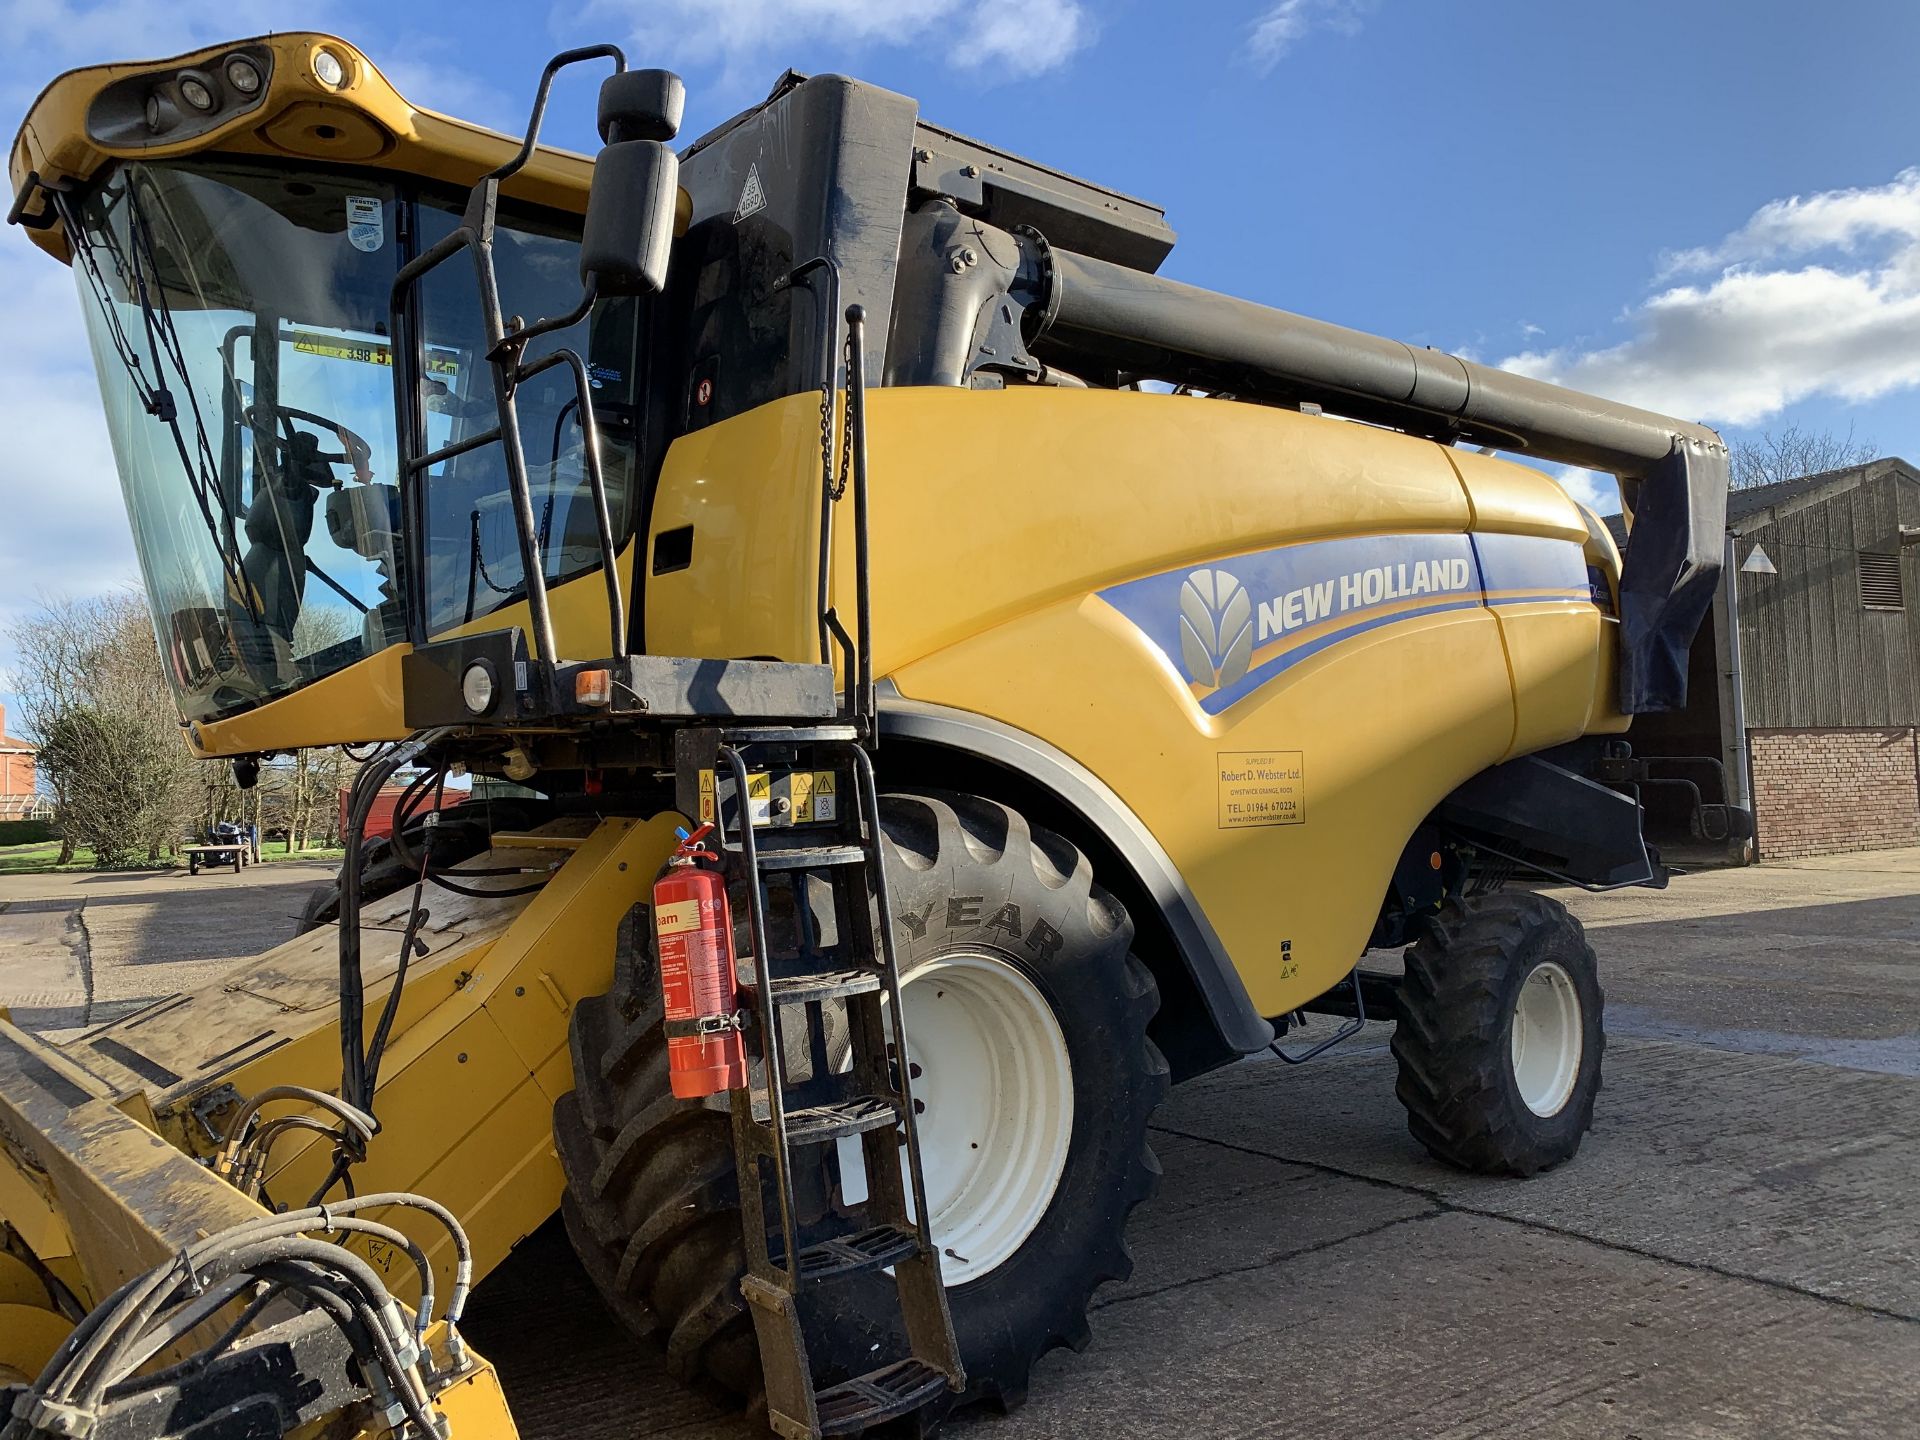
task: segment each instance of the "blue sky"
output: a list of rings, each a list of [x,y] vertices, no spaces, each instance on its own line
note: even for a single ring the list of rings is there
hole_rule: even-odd
[[[0,0],[0,106],[14,122],[46,79],[77,63],[150,57],[271,27],[328,29],[358,43],[416,103],[517,129],[541,60],[556,47],[613,38],[640,64],[670,64],[688,78],[690,135],[759,98],[782,68],[846,71],[917,97],[928,118],[1163,204],[1181,236],[1165,274],[1708,421],[1732,435],[1790,424],[1852,432],[1884,453],[1920,454],[1920,141],[1911,100],[1920,6],[1889,0],[1809,7],[1780,0],[1563,5],[1524,0],[1234,0],[1176,5],[1139,0],[486,0],[429,8],[342,0],[240,7],[208,0]],[[0,623],[49,591],[81,595],[133,578],[131,553],[68,276],[10,231],[0,235],[0,318],[14,342],[0,358],[0,417],[12,438],[0,485]],[[561,94],[550,138],[591,149],[591,82]]]

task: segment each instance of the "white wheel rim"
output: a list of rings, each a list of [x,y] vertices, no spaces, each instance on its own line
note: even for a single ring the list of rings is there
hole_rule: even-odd
[[[1548,1118],[1558,1114],[1568,1101],[1576,1083],[1583,1052],[1582,1010],[1578,993],[1568,972],[1556,962],[1543,962],[1526,976],[1517,999],[1511,1029],[1511,1056],[1516,1084],[1522,1100],[1535,1115]]]
[[[1073,1100],[1071,1065],[1063,1034],[1045,995],[1017,968],[985,951],[963,950],[943,954],[902,975],[902,997],[931,1234],[940,1255],[943,1281],[949,1288],[983,1278],[1014,1254],[1037,1226],[1050,1205],[1063,1173],[1072,1134]],[[850,1204],[866,1197],[864,1161],[858,1140],[840,1141],[843,1196]]]

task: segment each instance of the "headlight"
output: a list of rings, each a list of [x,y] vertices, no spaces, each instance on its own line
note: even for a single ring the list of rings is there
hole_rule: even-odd
[[[228,82],[236,92],[248,96],[256,94],[262,86],[261,73],[252,62],[243,57],[236,56],[228,60],[225,67],[225,74]]]
[[[179,94],[186,103],[193,108],[204,112],[212,110],[216,103],[213,91],[205,81],[191,74],[182,75],[178,83]]]
[[[316,53],[313,64],[315,77],[330,88],[338,88],[345,80],[345,69],[341,59],[330,51],[323,49]]]
[[[493,706],[495,698],[495,684],[492,666],[484,661],[476,661],[467,667],[462,677],[461,685],[463,701],[469,712],[477,716],[486,714]]]

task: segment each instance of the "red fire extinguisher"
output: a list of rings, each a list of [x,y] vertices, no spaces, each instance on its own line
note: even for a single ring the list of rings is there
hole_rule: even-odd
[[[700,1098],[744,1086],[748,1080],[744,1041],[738,1020],[737,989],[731,922],[725,884],[716,867],[719,859],[702,844],[712,825],[704,825],[690,835],[686,833],[654,885],[653,908],[663,994],[671,1089],[678,1099]]]

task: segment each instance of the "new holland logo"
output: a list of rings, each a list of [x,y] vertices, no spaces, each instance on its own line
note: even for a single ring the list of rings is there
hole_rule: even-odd
[[[1246,590],[1235,576],[1220,569],[1201,569],[1190,573],[1180,588],[1180,641],[1182,661],[1192,681],[1217,688],[1229,686],[1248,674],[1254,642],[1253,606]]]

